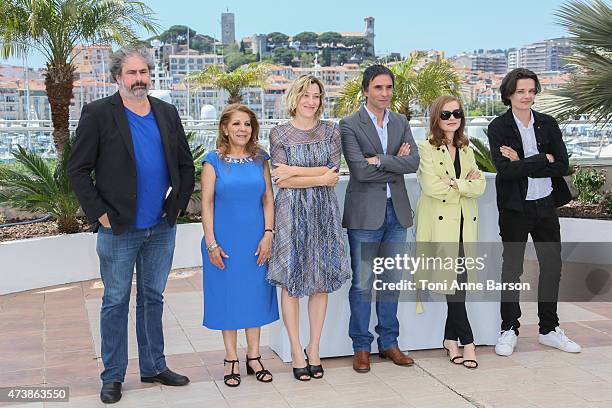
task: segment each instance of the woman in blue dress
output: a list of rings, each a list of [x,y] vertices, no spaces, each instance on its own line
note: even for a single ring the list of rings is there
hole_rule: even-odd
[[[268,156],[257,144],[259,126],[254,112],[244,105],[231,104],[223,112],[220,119],[216,150],[207,153],[203,160],[202,184],[202,222],[205,236],[202,241],[204,300],[204,314],[203,325],[208,328],[222,331],[226,354],[224,361],[225,370],[224,383],[232,388],[241,384],[237,352],[237,329],[245,329],[247,342],[246,369],[248,374],[255,374],[257,381],[272,382],[272,374],[263,367],[259,349],[260,327],[279,319],[275,288],[266,281],[267,265],[271,250],[274,229],[274,207]]]

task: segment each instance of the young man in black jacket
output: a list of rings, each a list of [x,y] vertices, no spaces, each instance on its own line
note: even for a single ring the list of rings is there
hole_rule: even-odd
[[[562,264],[561,259],[560,227],[556,208],[570,201],[571,195],[563,177],[567,175],[569,163],[567,151],[558,125],[553,117],[531,110],[536,95],[542,89],[535,73],[522,67],[509,72],[501,83],[500,90],[503,103],[510,108],[506,113],[494,119],[488,127],[488,136],[492,157],[497,170],[496,183],[500,234],[503,244],[502,283],[518,283],[523,270],[525,246],[529,233],[533,239],[540,268],[538,294],[539,343],[568,352],[581,352],[581,347],[566,336],[559,326],[557,303]],[[496,354],[504,356],[511,355],[517,342],[520,315],[519,290],[507,290],[502,292],[501,302],[501,333],[495,348]]]
[[[68,174],[71,185],[89,221],[97,232],[97,250],[104,290],[100,320],[101,334],[101,352],[104,370],[101,374],[102,386],[100,397],[105,404],[119,401],[128,362],[128,314],[133,272],[136,266],[136,327],[141,381],[176,386],[186,385],[190,381],[187,377],[173,372],[166,365],[162,324],[163,296],[174,253],[177,215],[186,209],[194,186],[194,169],[193,160],[177,110],[174,106],[146,95],[151,83],[149,74],[154,65],[146,49],[126,47],[115,52],[111,59],[111,73],[120,90],[113,95],[93,102],[84,107],[76,131],[76,140],[69,157]]]

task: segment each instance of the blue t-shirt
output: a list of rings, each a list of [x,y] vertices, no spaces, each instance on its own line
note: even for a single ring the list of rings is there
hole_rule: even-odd
[[[144,116],[140,116],[126,108],[125,109],[131,133],[136,165],[137,181],[137,202],[136,215],[133,226],[139,229],[149,228],[160,222],[164,211],[163,206],[170,183],[169,174],[160,132],[153,111]]]

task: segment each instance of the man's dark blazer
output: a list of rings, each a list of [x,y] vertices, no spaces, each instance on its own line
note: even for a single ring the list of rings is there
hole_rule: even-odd
[[[420,160],[417,146],[414,141],[408,121],[405,116],[389,111],[387,153],[383,154],[383,148],[377,131],[365,107],[362,106],[358,111],[340,120],[341,137],[343,152],[350,171],[350,178],[346,189],[342,226],[349,229],[357,229],[376,230],[384,223],[387,199],[387,184],[389,184],[394,209],[399,222],[405,229],[413,225],[413,218],[404,178],[404,174],[417,172]],[[397,153],[402,143],[410,143],[410,155],[399,157]],[[380,161],[380,166],[371,165],[366,161],[365,156],[370,157],[377,156]]]
[[[68,175],[72,187],[89,221],[96,231],[99,225],[98,218],[107,213],[114,234],[120,234],[133,225],[136,214],[137,186],[137,178],[134,151],[131,133],[122,99],[117,91],[114,95],[91,102],[83,108],[76,132],[76,139],[70,154],[68,166]],[[149,95],[149,101],[159,128],[170,178],[171,190],[164,203],[164,209],[168,223],[173,227],[179,213],[187,208],[194,185],[194,166],[192,157],[178,112],[174,106]],[[92,170],[95,174],[92,179]]]
[[[552,195],[556,206],[561,206],[571,201],[571,194],[563,176],[567,175],[569,166],[569,159],[559,126],[553,117],[532,110],[534,121],[534,128],[539,154],[525,158],[523,148],[521,136],[511,108],[506,113],[494,119],[488,126],[488,136],[490,149],[494,164],[497,170],[496,183],[498,209],[509,209],[522,212],[528,186],[528,177],[535,178],[551,177],[553,191]],[[500,154],[500,147],[504,145],[513,148],[517,153],[520,159],[514,162]],[[552,154],[555,159],[554,163],[549,163],[546,154]]]

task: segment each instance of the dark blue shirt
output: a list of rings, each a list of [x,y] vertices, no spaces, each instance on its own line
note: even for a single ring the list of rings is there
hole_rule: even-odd
[[[133,226],[139,229],[148,228],[157,224],[161,219],[164,211],[163,206],[170,184],[170,180],[163,146],[159,129],[153,111],[144,116],[140,116],[126,108],[125,109],[131,133],[136,165],[137,179],[137,202],[136,215]]]

